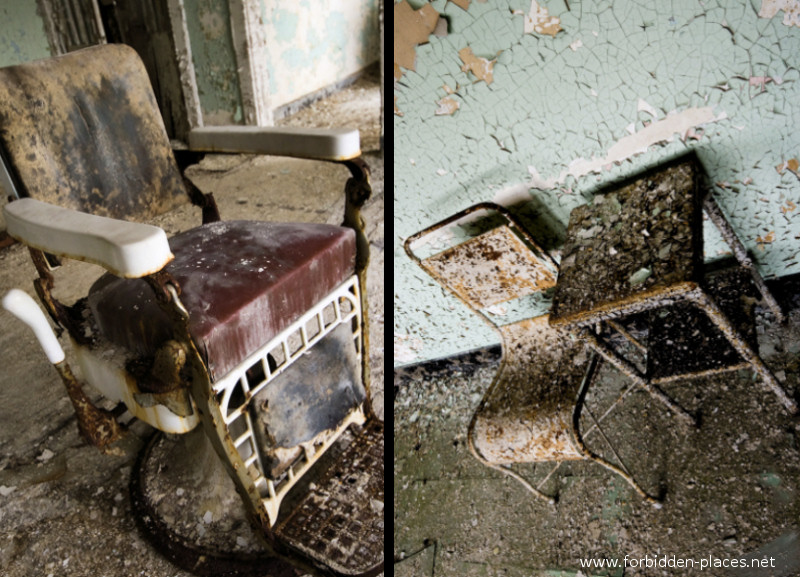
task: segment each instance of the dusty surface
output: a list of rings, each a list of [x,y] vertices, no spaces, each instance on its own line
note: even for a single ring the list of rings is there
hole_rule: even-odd
[[[130,505],[129,482],[133,463],[150,430],[139,423],[120,445],[121,456],[105,456],[80,442],[73,412],[56,372],[48,364],[31,333],[7,313],[1,312],[3,330],[0,336],[0,539],[0,574],[9,577],[84,575],[178,577],[190,576],[159,556],[138,533]],[[289,159],[232,156],[209,158],[188,172],[203,192],[214,192],[224,219],[241,218],[292,221],[339,222],[343,208],[343,187],[349,171],[339,166]],[[372,168],[374,194],[365,211],[372,245],[372,260],[370,270],[371,358],[377,413],[383,416],[383,159],[377,151],[364,155]],[[376,149],[379,130],[379,88],[377,83],[361,82],[347,92],[317,104],[323,119],[319,125],[347,125],[352,122],[367,133],[361,147],[366,151]],[[23,247],[13,246],[0,253],[0,293],[17,286],[33,294],[32,281],[36,274]],[[59,297],[68,302],[82,295],[101,270],[90,265],[69,262],[58,274]],[[159,217],[156,222],[171,235],[199,223],[200,214],[188,206]],[[285,121],[311,124],[314,113],[311,109]],[[336,117],[337,101],[344,113]]]
[[[519,466],[515,469],[546,493],[560,497],[554,508],[529,494],[518,482],[483,466],[471,456],[465,442],[468,423],[498,367],[485,363],[475,371],[397,372],[395,376],[395,573],[400,576],[486,576],[531,577],[712,575],[721,577],[756,576],[794,577],[800,574],[800,503],[797,492],[800,475],[800,421],[785,412],[775,395],[764,389],[750,370],[667,384],[663,388],[686,408],[702,416],[699,430],[689,431],[643,391],[633,391],[602,422],[602,429],[626,466],[647,492],[664,493],[664,506],[659,511],[643,501],[622,479],[588,460],[563,463],[554,473],[552,463]],[[795,397],[800,389],[800,298],[795,297],[787,325],[782,327],[761,316],[757,325],[762,357]],[[639,559],[649,556],[699,560],[711,556],[721,562],[767,560],[767,568],[725,569],[620,568],[625,556]],[[585,405],[598,420],[629,381],[604,363]],[[618,461],[597,431],[586,434],[586,445],[612,462]],[[581,568],[581,560],[618,560],[620,569]],[[591,428],[588,412],[583,411],[582,430]]]

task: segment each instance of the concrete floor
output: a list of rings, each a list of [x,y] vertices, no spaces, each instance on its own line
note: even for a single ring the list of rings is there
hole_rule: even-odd
[[[686,430],[646,393],[634,390],[603,422],[603,431],[633,476],[651,493],[666,492],[660,511],[645,503],[626,482],[592,461],[566,461],[551,475],[553,464],[521,465],[515,469],[548,494],[559,496],[555,507],[533,497],[518,482],[478,463],[466,447],[466,432],[471,417],[497,369],[497,350],[473,356],[395,371],[395,574],[401,577],[439,577],[504,576],[508,577],[709,575],[731,577],[800,576],[800,419],[788,416],[772,393],[764,390],[748,369],[664,386],[665,390],[685,407],[702,415],[702,425],[695,431]],[[795,294],[785,302],[792,314],[784,327],[759,314],[759,338],[762,357],[795,398],[800,391],[800,297],[796,278],[784,287]],[[632,558],[718,559],[721,564],[765,559],[772,567],[689,569],[650,567],[603,569],[582,567],[581,559],[622,560],[627,554]],[[599,416],[630,382],[605,363],[586,401],[592,413]],[[601,436],[593,432],[585,438],[589,447],[615,463],[616,459]],[[583,415],[582,430],[589,428]]]
[[[106,576],[186,577],[190,576],[164,559],[138,534],[130,505],[129,484],[133,463],[150,429],[140,425],[120,443],[121,456],[105,456],[79,440],[74,414],[59,379],[27,329],[3,310],[0,340],[0,574],[7,577]],[[224,220],[237,218],[338,223],[341,218],[344,203],[342,191],[349,171],[337,165],[271,157],[211,156],[187,173],[203,192],[214,192]],[[380,98],[379,82],[372,76],[286,120],[282,124],[329,126],[357,126],[361,131],[365,159],[372,168],[373,196],[365,211],[372,251],[369,281],[371,328],[371,358],[376,411],[383,418],[383,245],[383,158],[378,150]],[[0,294],[15,286],[33,294],[34,270],[25,249],[17,244],[0,252]],[[70,261],[57,275],[58,297],[69,303],[80,297],[101,271],[98,267]],[[172,235],[200,222],[200,214],[189,206],[158,217],[155,222]]]

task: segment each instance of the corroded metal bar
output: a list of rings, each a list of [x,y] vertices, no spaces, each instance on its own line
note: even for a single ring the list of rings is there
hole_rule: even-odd
[[[781,324],[787,319],[781,308],[764,281],[744,246],[736,235],[734,231],[711,194],[707,194],[703,202],[703,207],[709,218],[719,231],[722,237],[732,250],[737,261],[750,272],[759,291],[762,295],[767,305]]]
[[[709,318],[723,333],[734,348],[754,369],[762,378],[763,382],[772,392],[776,394],[781,402],[791,414],[796,414],[798,410],[796,402],[791,399],[772,373],[759,356],[747,343],[740,333],[732,324],[719,307],[711,298],[699,289],[689,297],[698,306],[705,311]]]
[[[79,431],[84,440],[105,452],[107,446],[119,440],[124,434],[125,430],[118,422],[111,412],[96,407],[85,394],[66,361],[62,361],[53,365],[59,374],[67,390],[68,395],[76,413]]]
[[[687,425],[693,426],[697,426],[696,420],[684,409],[677,404],[659,388],[646,380],[632,364],[618,355],[604,343],[597,338],[588,328],[582,328],[579,336],[584,339],[590,347],[596,351],[605,359],[634,381],[635,384],[642,387],[650,394],[661,402]]]

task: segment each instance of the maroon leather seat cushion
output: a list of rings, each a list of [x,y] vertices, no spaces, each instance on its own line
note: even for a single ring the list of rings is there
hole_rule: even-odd
[[[282,224],[263,222],[232,221],[207,224],[174,236],[169,242],[176,259],[166,267],[182,288],[181,299],[190,314],[190,331],[209,368],[213,380],[218,379],[279,333],[353,273],[355,264],[355,233],[350,229],[322,224]],[[173,335],[170,320],[157,304],[152,289],[142,279],[124,279],[108,274],[100,278],[90,289],[89,304],[99,329],[105,338],[137,355],[151,355]]]

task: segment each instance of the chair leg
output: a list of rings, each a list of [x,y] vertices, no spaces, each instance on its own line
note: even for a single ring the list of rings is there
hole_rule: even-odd
[[[577,399],[573,419],[573,426],[572,430],[574,441],[586,458],[595,462],[625,479],[636,492],[645,500],[656,508],[662,508],[662,501],[648,494],[633,478],[627,471],[612,464],[590,450],[585,444],[580,431],[579,422],[586,394],[590,385],[593,381],[597,362],[596,354],[591,361],[592,365],[588,375],[581,387]],[[587,413],[593,422],[595,427],[599,432],[619,462],[624,468],[624,464],[594,417],[586,408]]]
[[[731,323],[713,299],[703,292],[699,290],[691,296],[692,301],[704,311],[712,322],[721,330],[731,344],[746,362],[750,363],[755,371],[760,375],[765,385],[772,391],[791,414],[795,414],[799,411],[796,402],[789,396],[773,374],[760,357],[747,343],[739,332]]]
[[[658,387],[650,383],[640,375],[637,369],[627,361],[621,358],[606,345],[599,340],[589,329],[583,329],[580,336],[586,341],[589,346],[627,376],[633,380],[636,385],[640,386],[662,403],[686,425],[696,427],[697,425],[696,420],[684,409],[677,404]]]
[[[749,256],[746,249],[737,236],[710,193],[704,200],[703,207],[705,212],[716,227],[725,241],[732,250],[737,261],[750,272],[756,285],[764,300],[779,322],[783,323],[786,319],[785,315]]]

